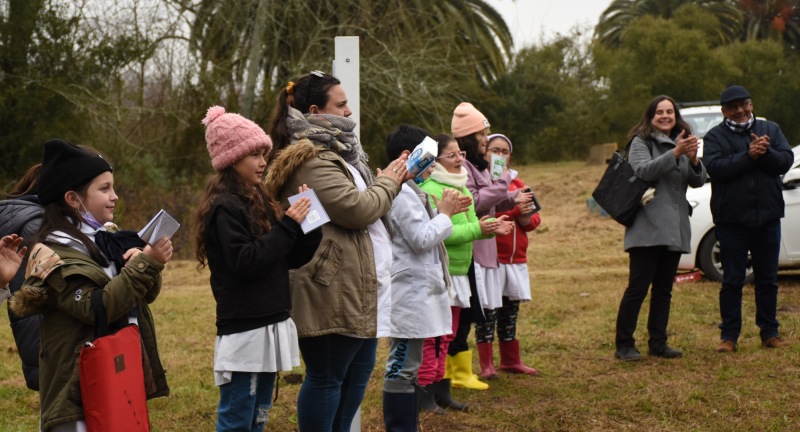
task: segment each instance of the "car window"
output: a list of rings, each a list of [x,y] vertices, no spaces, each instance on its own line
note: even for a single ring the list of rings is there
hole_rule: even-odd
[[[694,135],[699,138],[703,138],[707,132],[722,121],[723,117],[721,113],[703,113],[701,114],[682,114],[683,119],[689,124]]]

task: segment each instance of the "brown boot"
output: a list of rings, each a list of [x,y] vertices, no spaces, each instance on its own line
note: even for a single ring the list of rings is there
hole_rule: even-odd
[[[782,348],[786,347],[790,345],[790,343],[786,341],[780,336],[774,336],[762,341],[762,346],[765,348]]]
[[[737,351],[738,347],[736,342],[731,340],[722,340],[717,347],[716,350],[719,353],[729,353]]]

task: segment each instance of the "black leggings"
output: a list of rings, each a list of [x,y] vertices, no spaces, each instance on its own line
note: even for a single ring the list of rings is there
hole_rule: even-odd
[[[476,340],[478,343],[493,342],[494,338],[494,332],[496,327],[499,341],[504,342],[509,342],[515,339],[516,333],[516,325],[518,316],[520,300],[510,300],[507,296],[502,297],[503,304],[501,308],[491,310],[489,309],[484,309],[484,313],[486,317],[486,322],[481,324],[476,324]]]

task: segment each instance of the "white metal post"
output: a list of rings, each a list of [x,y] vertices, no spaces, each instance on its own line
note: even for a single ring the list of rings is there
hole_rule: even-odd
[[[360,63],[359,40],[358,36],[339,36],[335,38],[335,56],[332,67],[332,72],[341,82],[348,99],[348,106],[352,112],[351,119],[355,121],[356,125],[354,132],[360,139]],[[361,408],[359,407],[351,425],[350,432],[361,432]]]
[[[348,99],[348,105],[352,112],[351,119],[356,122],[356,127],[354,131],[360,138],[360,63],[359,40],[358,36],[339,36],[335,38],[335,55],[332,72],[341,82]]]

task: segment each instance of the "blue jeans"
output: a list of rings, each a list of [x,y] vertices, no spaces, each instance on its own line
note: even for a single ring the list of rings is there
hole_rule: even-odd
[[[369,378],[375,366],[378,340],[374,338],[358,338],[334,334],[324,336],[300,338],[299,345],[306,368],[306,376],[298,396],[298,424],[300,432],[349,432],[354,417],[362,401]]]
[[[720,244],[720,257],[723,268],[723,281],[719,298],[722,323],[720,325],[722,339],[736,342],[740,335],[742,323],[741,309],[742,303],[742,293],[749,251],[753,268],[755,284],[756,323],[760,330],[760,336],[763,341],[778,335],[779,322],[776,317],[777,301],[777,275],[781,233],[780,220],[757,227],[749,227],[721,224],[716,225],[715,232]]]
[[[253,373],[249,372],[233,372],[231,382],[219,386],[220,392],[220,400],[218,406],[218,417],[216,427],[217,432],[230,432],[234,431],[249,432],[262,432],[268,419],[268,411],[271,407],[271,398],[276,378],[276,373],[272,372]]]

